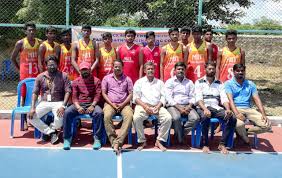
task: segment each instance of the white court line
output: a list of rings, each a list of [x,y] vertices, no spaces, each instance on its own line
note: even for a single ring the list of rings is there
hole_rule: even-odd
[[[117,178],[122,178],[122,153],[121,153],[117,155]]]
[[[0,146],[0,149],[8,148],[11,149],[41,149],[58,150],[63,150],[63,148],[61,147],[45,147],[19,146]],[[251,154],[249,153],[262,154],[282,154],[282,152],[264,152],[256,150],[252,151],[230,151],[229,153],[233,154],[240,153],[244,153]],[[102,148],[98,150],[93,150],[93,148],[89,147],[71,147],[71,150],[65,151],[68,152],[72,150],[91,150],[96,151],[98,152],[99,150],[104,151],[113,151],[113,149],[111,148]],[[193,153],[202,153],[202,150],[198,149],[192,150],[175,150],[169,149],[165,152],[174,152]],[[140,152],[161,152],[161,150],[155,149],[144,149]],[[135,149],[123,149],[126,151],[134,151],[139,152]],[[211,153],[219,153],[219,151],[211,151]]]

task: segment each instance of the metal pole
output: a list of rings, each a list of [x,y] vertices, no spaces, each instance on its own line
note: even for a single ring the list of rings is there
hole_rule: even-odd
[[[66,28],[69,28],[70,12],[70,0],[66,0]]]
[[[203,0],[199,0],[198,3],[198,25],[201,26],[202,26],[202,14],[203,4]]]

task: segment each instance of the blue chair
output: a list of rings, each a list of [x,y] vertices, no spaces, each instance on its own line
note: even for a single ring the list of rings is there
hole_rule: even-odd
[[[13,78],[14,78],[14,74],[15,74],[12,70],[12,63],[10,59],[5,59],[2,63],[1,78],[3,82],[5,79],[5,77],[10,76]]]
[[[151,115],[148,117],[148,121],[152,122],[154,125],[155,132],[154,135],[155,140],[157,139],[158,133],[158,119],[155,115]],[[168,138],[166,143],[166,147],[167,145],[169,148],[170,144],[170,132],[169,130]],[[138,143],[137,140],[137,132],[135,135],[135,139],[136,143]]]
[[[122,118],[121,114],[117,114],[113,116],[112,119],[112,120],[117,122],[121,122],[123,118]],[[132,128],[130,127],[128,131],[128,144],[132,144]]]
[[[73,136],[76,135],[77,131],[77,125],[78,119],[81,119],[92,120],[92,117],[88,114],[81,114],[77,116],[73,119],[72,126],[72,134]],[[106,144],[106,138],[107,138],[106,136],[105,129],[103,129],[102,134],[101,142],[102,144]],[[96,130],[94,129],[96,129],[95,125],[96,125],[95,119],[93,119],[92,127],[93,131],[94,134]]]
[[[198,146],[196,145],[200,145],[201,135],[201,130],[202,128],[200,123],[198,122],[196,126],[197,127],[192,128],[191,135],[191,146],[195,148],[196,147]],[[188,119],[189,118],[181,116],[180,121],[182,124],[183,129],[185,124],[188,120]]]
[[[17,87],[17,106],[13,109],[12,114],[11,122],[10,137],[13,138],[14,134],[14,122],[16,113],[20,113],[21,115],[21,129],[23,129],[24,125],[24,117],[25,119],[27,112],[28,114],[31,108],[32,96],[33,87],[34,87],[35,78],[28,78],[19,82],[19,83]],[[21,106],[21,86],[25,84],[26,86],[26,95],[25,99],[24,106]]]

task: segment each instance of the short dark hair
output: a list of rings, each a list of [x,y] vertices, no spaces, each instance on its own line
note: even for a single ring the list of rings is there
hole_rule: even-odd
[[[122,64],[123,67],[124,65],[124,64],[122,60],[120,59],[116,59],[113,61],[113,65],[115,62],[118,62]]]
[[[176,27],[173,27],[169,29],[168,32],[169,36],[173,31],[175,31],[179,32],[179,29]]]
[[[155,69],[155,66],[153,62],[149,61],[145,63],[144,66],[144,70],[145,70],[147,66],[153,66]]]
[[[174,67],[175,69],[179,66],[181,66],[185,68],[186,70],[186,66],[184,62],[177,62]]]
[[[238,63],[240,64],[235,64],[233,67],[233,71],[235,71],[240,68],[243,68],[245,71],[246,67],[244,64]]]
[[[132,29],[127,29],[125,32],[125,36],[128,34],[133,34],[135,38],[136,34],[136,31]]]
[[[107,38],[112,38],[112,34],[110,32],[106,32],[101,35],[102,37],[102,39]]]
[[[154,36],[155,39],[155,32],[151,31],[148,31],[148,33],[147,31],[145,35],[147,40],[149,37],[150,36]]]
[[[48,26],[46,29],[45,33],[47,34],[47,33],[51,32],[55,32],[56,34],[57,30],[56,28],[52,26]]]
[[[228,35],[235,35],[237,38],[237,32],[238,31],[234,30],[230,29],[232,30],[227,30],[225,34],[226,39]]]
[[[82,25],[82,29],[81,27],[82,31],[84,29],[92,31],[91,30],[91,26],[89,25]]]
[[[212,66],[216,67],[216,63],[212,61],[209,61],[205,63],[205,68],[206,68],[211,65]]]
[[[70,34],[71,36],[71,29],[66,29],[61,32],[61,36],[66,36],[64,35]]]
[[[180,29],[180,33],[185,32],[186,32],[190,33],[191,31],[189,27],[187,26],[185,26]]]
[[[196,25],[192,28],[192,32],[198,32],[202,33],[202,27],[198,25]]]
[[[213,34],[212,28],[208,28],[204,30],[204,34],[208,33],[206,32],[211,32]]]
[[[26,22],[24,26],[24,30],[27,30],[28,27],[36,28],[36,26],[34,22]]]
[[[48,62],[48,61],[52,61],[53,60],[58,66],[59,62],[59,60],[55,55],[51,55],[47,57],[45,61],[46,66]]]

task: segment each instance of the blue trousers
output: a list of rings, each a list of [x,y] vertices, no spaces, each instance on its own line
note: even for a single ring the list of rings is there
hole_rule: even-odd
[[[94,111],[90,114],[92,117],[92,121],[93,135],[94,139],[99,139],[99,141],[102,137],[102,133],[104,125],[103,122],[103,116],[104,118],[103,112],[100,106],[96,105]],[[67,108],[64,114],[63,119],[64,119],[63,123],[64,131],[64,139],[70,139],[72,136],[72,125],[73,121],[76,116],[80,115],[74,105],[71,105],[71,106]],[[95,128],[93,122],[95,118]],[[95,129],[95,133],[94,132]]]

